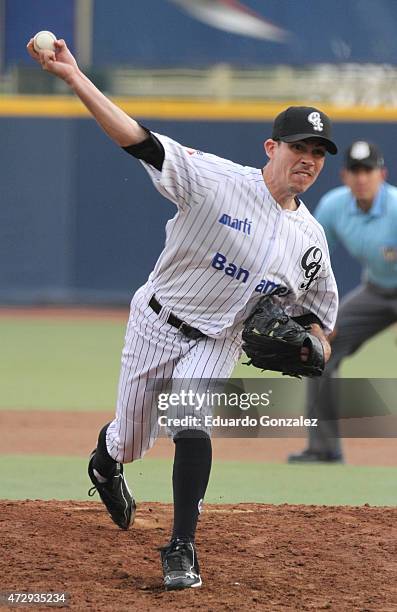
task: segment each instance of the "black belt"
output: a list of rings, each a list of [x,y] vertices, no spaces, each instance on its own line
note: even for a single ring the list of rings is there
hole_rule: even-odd
[[[187,337],[190,339],[195,340],[206,336],[201,331],[185,323],[176,316],[170,312],[166,322],[172,326],[176,328]],[[153,295],[149,302],[149,305],[156,314],[160,313],[162,309],[162,305],[158,302],[154,295]]]

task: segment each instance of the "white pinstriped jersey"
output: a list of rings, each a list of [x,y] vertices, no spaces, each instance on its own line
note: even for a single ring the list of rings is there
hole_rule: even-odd
[[[177,214],[166,224],[166,244],[148,281],[153,288],[159,301],[186,322],[212,337],[225,337],[245,320],[260,297],[267,294],[276,297],[291,316],[314,313],[329,333],[334,327],[338,305],[337,289],[330,263],[328,248],[323,229],[302,202],[296,211],[284,210],[276,203],[266,186],[260,169],[246,167],[213,155],[189,149],[167,137],[155,134],[165,148],[165,158],[161,172],[145,162],[142,162],[159,192],[177,205]]]

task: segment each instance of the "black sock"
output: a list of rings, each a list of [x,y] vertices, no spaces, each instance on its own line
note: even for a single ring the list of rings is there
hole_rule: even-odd
[[[101,430],[98,437],[98,442],[93,463],[93,467],[99,472],[99,474],[105,478],[112,476],[114,474],[116,465],[117,462],[110,456],[107,450],[106,441],[106,432],[108,427],[110,423],[107,423]]]
[[[175,454],[173,470],[174,522],[172,538],[182,538],[194,540],[200,509],[199,509],[205,494],[210,474],[212,458],[212,447],[210,438],[203,431],[193,430],[187,430],[175,436]]]

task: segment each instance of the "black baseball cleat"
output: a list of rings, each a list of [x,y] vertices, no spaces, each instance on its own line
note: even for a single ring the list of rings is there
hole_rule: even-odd
[[[175,538],[166,546],[160,549],[164,576],[164,583],[166,590],[179,590],[187,588],[201,587],[202,583],[196,551],[194,543],[191,541]]]
[[[134,521],[136,508],[136,505],[125,479],[123,472],[123,465],[120,463],[116,463],[116,472],[105,482],[101,483],[96,476],[93,464],[96,448],[90,455],[88,467],[88,474],[94,486],[88,492],[88,496],[93,496],[97,490],[102,501],[106,507],[114,523],[122,529],[127,530]]]
[[[288,463],[344,463],[342,454],[336,453],[329,451],[315,451],[310,449],[306,449],[302,451],[303,452],[290,454],[288,457]]]

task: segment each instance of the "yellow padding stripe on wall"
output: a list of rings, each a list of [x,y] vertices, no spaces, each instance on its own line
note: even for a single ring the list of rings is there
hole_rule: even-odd
[[[316,103],[306,101],[277,103],[250,101],[240,102],[236,101],[226,102],[210,100],[198,100],[138,98],[114,98],[115,102],[119,105],[131,116],[153,119],[186,120],[212,120],[216,121],[229,120],[258,121],[271,121],[277,113],[290,105],[308,105],[317,106]],[[5,116],[77,118],[90,116],[88,112],[79,100],[71,96],[1,96],[0,101],[0,116]],[[346,107],[319,104],[320,108],[336,121],[379,122],[388,122],[397,121],[397,107]]]

